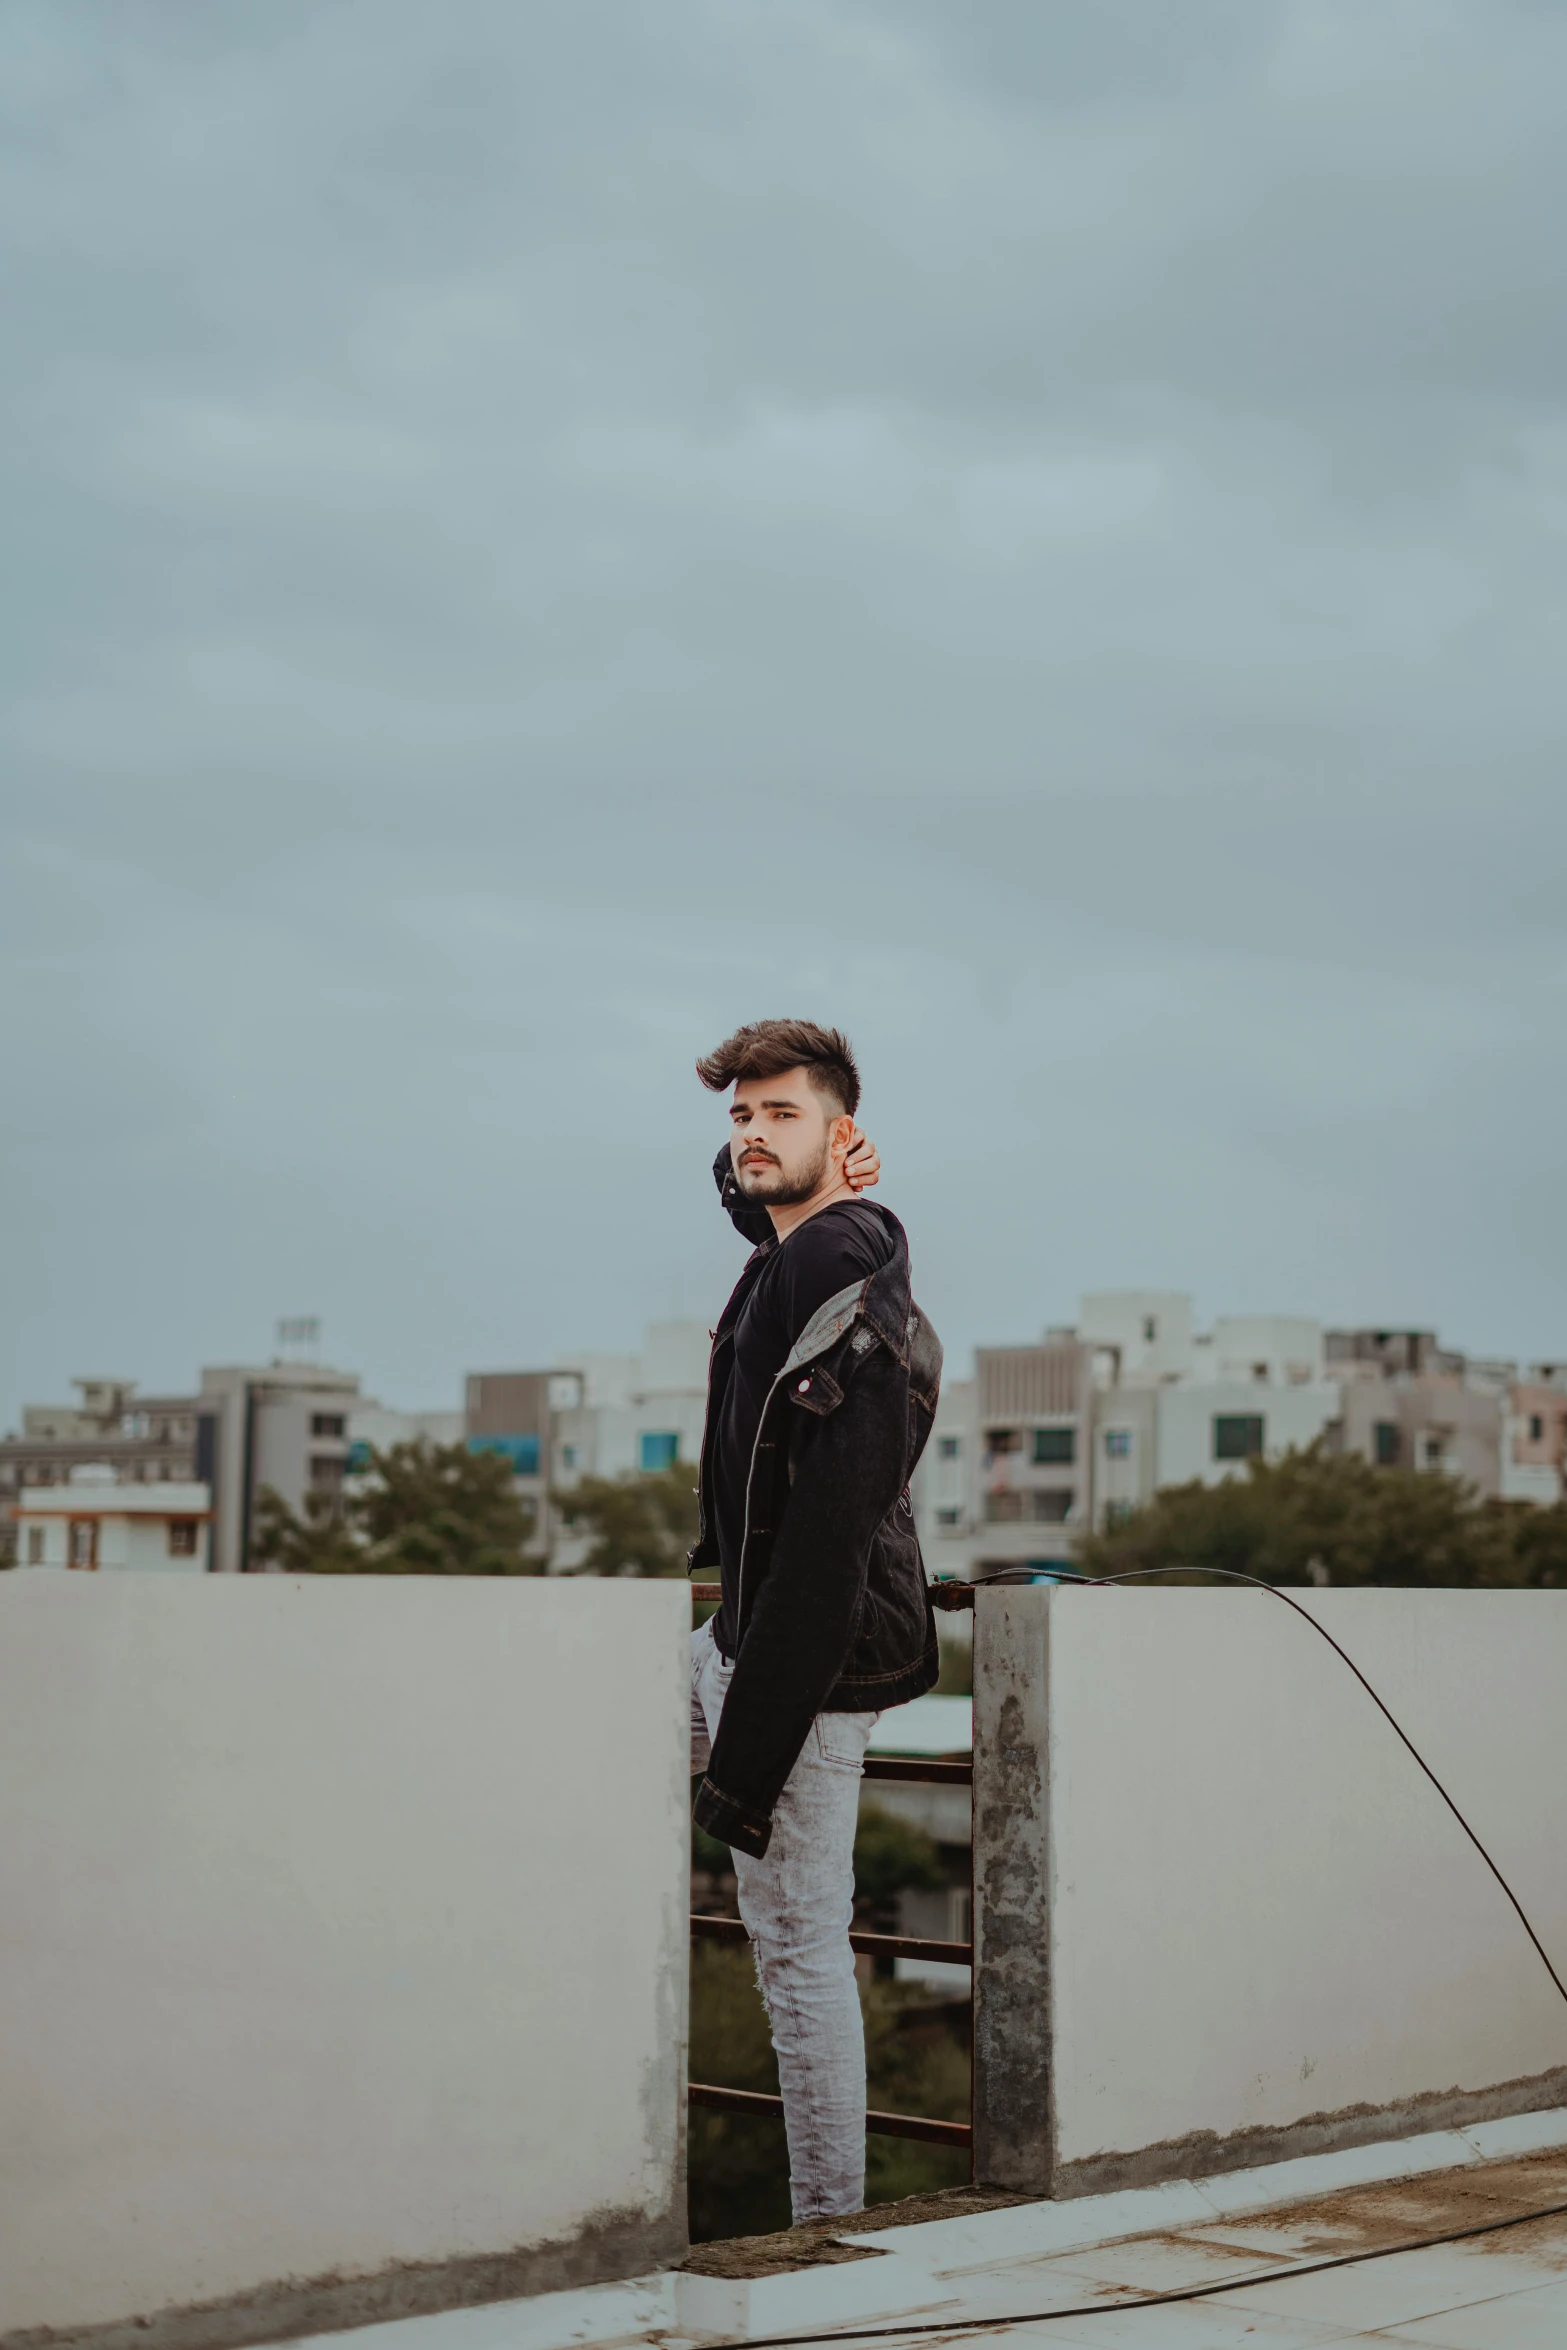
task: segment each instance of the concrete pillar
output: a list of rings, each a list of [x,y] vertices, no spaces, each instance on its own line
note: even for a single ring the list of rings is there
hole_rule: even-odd
[[[1051,1586],[995,1586],[976,1590],[974,1641],[974,2176],[981,2183],[1048,2197],[1054,2188],[1056,2138],[1052,2062],[1053,2014],[1049,1927],[1051,1868],[1049,1805],[1048,1681]]]

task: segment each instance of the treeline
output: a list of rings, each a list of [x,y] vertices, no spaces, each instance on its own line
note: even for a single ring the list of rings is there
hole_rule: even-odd
[[[1567,1503],[1547,1508],[1492,1499],[1442,1472],[1378,1467],[1318,1446],[1271,1461],[1253,1459],[1244,1474],[1214,1485],[1195,1482],[1165,1489],[1117,1526],[1087,1540],[1075,1563],[1090,1575],[1141,1569],[1241,1572],[1275,1583],[1567,1588]],[[298,1572],[537,1574],[545,1571],[532,1505],[518,1498],[505,1456],[420,1441],[371,1452],[368,1470],[341,1496],[313,1493],[298,1513],[268,1489],[259,1498],[254,1551],[259,1562]],[[553,1499],[562,1521],[588,1538],[578,1571],[596,1575],[681,1576],[697,1529],[692,1466],[678,1463],[661,1472],[582,1480]]]
[[[342,1494],[312,1491],[298,1512],[270,1487],[259,1494],[252,1550],[256,1562],[292,1572],[542,1575],[547,1563],[537,1544],[536,1511],[515,1492],[512,1468],[505,1455],[422,1439],[371,1450],[365,1471]],[[579,1572],[602,1575],[683,1576],[696,1531],[697,1508],[691,1466],[678,1464],[664,1471],[616,1478],[586,1478],[554,1499],[562,1521],[589,1536]]]
[[[1481,1497],[1475,1488],[1442,1472],[1376,1467],[1357,1457],[1330,1453],[1319,1444],[1272,1461],[1252,1459],[1245,1474],[1215,1485],[1191,1483],[1165,1489],[1125,1521],[1086,1542],[1076,1563],[1085,1573],[1107,1575],[1149,1568],[1238,1572],[1282,1584],[1567,1588],[1567,1504],[1547,1508]]]

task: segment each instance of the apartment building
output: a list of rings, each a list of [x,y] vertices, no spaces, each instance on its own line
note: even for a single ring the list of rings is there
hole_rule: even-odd
[[[1567,1450],[1567,1365],[1537,1365],[1521,1380],[1514,1364],[1476,1360],[1442,1347],[1433,1331],[1325,1330],[1311,1318],[1283,1315],[1222,1317],[1200,1332],[1185,1294],[1138,1291],[1085,1295],[1073,1329],[1048,1333],[1038,1346],[977,1349],[974,1378],[949,1383],[915,1485],[917,1519],[931,1571],[966,1576],[1008,1566],[1043,1570],[1070,1560],[1084,1531],[1110,1528],[1166,1487],[1244,1475],[1251,1459],[1273,1459],[1321,1440],[1381,1465],[1461,1476],[1486,1494],[1547,1504],[1562,1497]]]
[[[194,1476],[199,1400],[195,1395],[144,1394],[128,1379],[93,1376],[74,1379],[75,1403],[24,1405],[20,1431],[0,1439],[0,1513],[10,1515],[26,1489],[66,1483],[77,1468],[108,1463],[117,1479],[137,1483],[187,1480]]]
[[[1554,1506],[1567,1490],[1567,1365],[1540,1362],[1521,1370],[1517,1362],[1474,1357],[1440,1345],[1433,1331],[1364,1330],[1327,1332],[1327,1361],[1344,1395],[1340,1437],[1344,1449],[1381,1466],[1439,1471],[1463,1478],[1487,1496],[1541,1506]]]
[[[1567,1364],[1535,1364],[1509,1388],[1509,1408],[1504,1428],[1501,1472],[1503,1497],[1549,1505],[1561,1500],[1567,1488]]]
[[[500,1451],[510,1460],[519,1492],[535,1507],[537,1543],[548,1552],[552,1571],[570,1572],[590,1539],[561,1525],[550,1505],[551,1492],[569,1489],[583,1478],[658,1472],[680,1463],[698,1464],[702,1436],[710,1339],[705,1325],[687,1320],[650,1324],[635,1354],[583,1353],[566,1356],[550,1370],[473,1374],[467,1381],[464,1435],[472,1448]]]
[[[206,1572],[209,1563],[210,1489],[195,1481],[152,1481],[122,1478],[106,1463],[75,1466],[64,1481],[30,1485],[20,1495],[16,1511],[16,1558],[19,1566],[98,1571]]]
[[[1051,1333],[1038,1345],[976,1349],[974,1378],[944,1385],[927,1450],[913,1484],[916,1515],[928,1569],[937,1576],[967,1577],[1008,1567],[1041,1569],[1069,1561],[1081,1530],[1090,1522],[1097,1385],[1113,1374],[1113,1353],[1085,1344],[1073,1333]]]
[[[196,1471],[214,1495],[211,1566],[215,1572],[247,1572],[255,1568],[254,1539],[256,1508],[263,1488],[270,1488],[297,1511],[312,1490],[340,1494],[349,1463],[349,1418],[359,1391],[359,1376],[317,1365],[277,1362],[266,1366],[220,1366],[203,1370],[198,1405]]]

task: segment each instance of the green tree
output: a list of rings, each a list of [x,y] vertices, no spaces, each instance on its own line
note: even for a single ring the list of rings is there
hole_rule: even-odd
[[[1560,1503],[1552,1507],[1530,1509],[1510,1504],[1514,1516],[1512,1546],[1521,1584],[1536,1588],[1567,1588],[1567,1504]]]
[[[566,1525],[586,1530],[592,1538],[581,1572],[610,1576],[685,1576],[689,1552],[697,1537],[697,1498],[692,1465],[676,1463],[665,1470],[610,1478],[588,1477],[554,1497],[556,1508]]]
[[[1142,1568],[1231,1571],[1282,1584],[1454,1585],[1499,1587],[1567,1582],[1567,1507],[1543,1509],[1482,1499],[1474,1487],[1441,1473],[1375,1467],[1356,1456],[1331,1453],[1320,1443],[1272,1461],[1252,1459],[1244,1475],[1212,1486],[1197,1481],[1165,1489],[1123,1523],[1085,1542],[1079,1563],[1088,1574],[1115,1574]]]
[[[298,1514],[270,1487],[258,1496],[253,1552],[258,1560],[290,1571],[500,1575],[542,1573],[545,1563],[526,1549],[534,1523],[532,1507],[516,1495],[509,1463],[499,1454],[470,1452],[464,1444],[434,1445],[422,1439],[371,1452],[368,1475],[352,1484],[342,1499],[312,1492]]]

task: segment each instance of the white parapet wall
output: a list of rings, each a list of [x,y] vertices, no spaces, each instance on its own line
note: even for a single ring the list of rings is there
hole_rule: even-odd
[[[96,1577],[15,1571],[0,1582],[0,2345],[36,2338],[204,2350],[647,2270],[684,2246],[689,1601],[683,1583],[482,1578]]]
[[[1321,1638],[1271,1595],[1242,1589],[1064,1587],[980,1591],[976,1610],[976,2161],[980,2177],[1056,2195],[1147,2183],[1567,2103],[1567,2008],[1487,1866],[1363,1690]],[[1362,1668],[1493,1854],[1564,1979],[1567,1971],[1567,1593],[1380,1589],[1294,1592]]]

